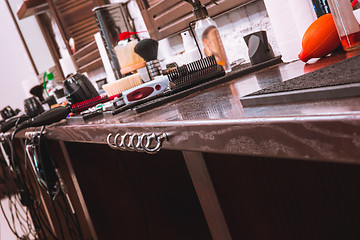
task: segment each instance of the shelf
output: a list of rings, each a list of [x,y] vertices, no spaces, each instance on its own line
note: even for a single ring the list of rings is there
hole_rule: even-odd
[[[32,0],[27,1],[25,0],[19,9],[17,13],[17,15],[20,20],[30,16],[37,15],[46,12],[48,9],[48,5],[46,1],[47,0]]]

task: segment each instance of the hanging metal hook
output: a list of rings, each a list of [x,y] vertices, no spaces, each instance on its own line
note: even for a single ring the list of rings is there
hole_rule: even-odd
[[[118,149],[117,146],[111,143],[110,138],[112,137],[112,133],[108,134],[108,135],[106,140],[109,147],[113,149]]]

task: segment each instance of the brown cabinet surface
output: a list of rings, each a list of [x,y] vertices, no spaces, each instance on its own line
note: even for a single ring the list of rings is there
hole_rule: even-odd
[[[142,15],[151,37],[158,40],[168,37],[187,28],[189,23],[195,19],[192,12],[192,6],[188,3],[182,0],[136,0],[140,9]],[[218,5],[216,5],[209,0],[202,1],[207,7],[210,16],[212,17],[241,6],[253,0],[225,0],[217,1]]]

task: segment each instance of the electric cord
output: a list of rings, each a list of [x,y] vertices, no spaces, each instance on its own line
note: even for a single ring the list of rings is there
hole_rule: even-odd
[[[2,203],[0,201],[0,204],[1,210],[9,228],[14,235],[18,238],[20,238],[18,233],[17,232],[15,228],[15,225],[11,225],[9,218],[6,214],[3,207]],[[8,181],[5,181],[5,185],[6,187],[7,193],[3,194],[6,195],[8,197],[9,203],[9,204],[12,203],[12,199],[10,195],[11,193],[9,186],[7,182]],[[7,179],[11,179],[12,178],[8,178],[7,172],[4,168],[3,170],[3,174],[6,175]],[[10,211],[11,215],[11,219],[14,219],[12,211]]]
[[[20,237],[16,231],[16,230],[13,229],[12,225],[11,225],[7,216],[4,209],[1,200],[0,203],[0,208],[3,215],[11,232],[19,239],[20,239]]]
[[[10,139],[11,163],[12,162],[13,163],[13,167],[17,177],[18,177],[18,181],[16,184],[18,187],[18,189],[23,189],[25,195],[28,196],[29,200],[33,199],[33,198],[30,193],[31,192],[35,192],[30,183],[30,190],[26,183],[26,176],[22,170],[20,166],[20,162],[18,157],[17,157],[13,147],[14,143],[14,138],[12,137],[16,134],[13,133]],[[44,236],[46,240],[46,235],[42,224],[40,224],[41,220],[42,220],[40,215],[37,212],[31,203],[28,207],[29,207],[32,214],[33,223],[38,231],[40,231]]]
[[[57,219],[57,223],[60,231],[61,237],[62,240],[65,240],[64,235],[63,229],[61,225],[60,219],[55,205],[53,195],[50,189],[47,189],[50,199],[52,207],[54,211],[56,219]],[[43,133],[45,129],[45,127],[44,125],[41,129],[39,137],[39,147],[38,145],[39,151],[39,155],[40,157],[42,153],[41,150],[41,140]],[[47,185],[48,188],[49,186],[49,182],[45,173],[45,169],[44,164],[41,164],[42,170],[44,174],[44,179]]]
[[[76,212],[74,214],[72,213],[71,212],[68,205],[66,204],[67,202],[66,197],[65,199],[64,192],[61,196],[65,206],[65,211],[62,207],[62,212],[65,212],[66,210],[67,214],[68,215],[69,215],[73,225],[75,226],[76,230],[78,233],[81,240],[84,240],[81,228]],[[75,217],[72,217],[73,216]]]
[[[14,187],[23,191],[22,196],[26,196],[27,205],[26,218],[22,217],[16,204],[22,203],[23,198],[19,196],[18,203],[12,200],[10,191],[8,191],[12,213],[11,220],[15,226],[15,219],[20,222],[22,230],[25,230],[26,226],[22,221],[27,222],[28,234],[33,233],[32,229],[30,229],[31,224],[29,223],[30,215],[35,229],[35,234],[42,235],[46,240],[46,233],[44,227],[51,236],[57,239],[48,226],[49,222],[45,223],[48,219],[44,214],[43,209],[35,204],[38,197],[35,190],[30,182],[31,177],[29,176],[28,169],[28,164],[25,153],[25,160],[23,160],[17,156],[14,147],[14,139],[16,134],[21,130],[31,126],[39,126],[40,123],[46,125],[64,118],[70,110],[67,106],[66,108],[60,108],[57,110],[51,110],[46,114],[23,122],[19,125],[19,118],[15,124],[15,129],[11,135],[10,140],[10,154],[9,158],[10,165],[8,168],[13,168],[16,177],[15,178]],[[82,240],[83,238],[79,222],[76,215],[69,214],[70,212],[69,207],[64,199],[63,193],[61,195],[67,211],[64,217],[72,220],[66,221],[68,230],[70,235],[74,235],[76,230]],[[64,240],[64,233],[61,224],[58,212],[55,205],[56,195],[51,191],[52,189],[47,188],[51,203],[55,213],[61,234],[62,240]],[[39,185],[35,184],[39,194],[41,194]],[[44,174],[45,182],[49,183],[46,174]],[[42,163],[42,171],[45,173],[44,165]],[[15,229],[14,232],[19,239],[19,236]],[[44,130],[43,126],[40,136],[41,137]],[[55,163],[52,160],[51,164],[55,167]],[[25,167],[25,172],[22,168],[22,163]],[[61,208],[63,208],[60,203],[58,203]],[[40,146],[38,150],[41,152]],[[6,184],[9,189],[11,187]]]
[[[68,201],[66,200],[64,195],[68,193],[62,191],[61,180],[60,181],[61,175],[62,174],[58,175],[56,173],[57,177],[57,185],[59,193],[55,193],[57,194],[55,195],[52,194],[52,200],[55,201],[56,197],[61,196],[62,202],[65,207],[66,211],[64,211],[64,209],[58,197],[58,206],[61,208],[63,215],[66,219],[70,219],[72,221],[65,221],[67,225],[67,229],[69,230],[69,235],[72,235],[72,230],[71,226],[72,224],[75,228],[81,240],[83,237],[79,222],[76,213],[72,214],[69,208]],[[41,143],[46,147],[47,150],[48,148],[47,142],[48,141],[44,140],[43,144],[41,140],[45,127],[43,127],[40,132],[39,143]],[[49,159],[48,159],[51,164],[53,169],[58,169],[57,165],[53,158],[49,155]],[[40,144],[39,149],[42,145]],[[44,167],[43,163],[42,166]],[[46,176],[46,174],[43,175]]]

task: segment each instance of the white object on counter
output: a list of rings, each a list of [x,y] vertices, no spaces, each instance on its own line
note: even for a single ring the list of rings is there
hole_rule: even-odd
[[[355,16],[355,17],[359,23],[360,25],[360,8],[353,11],[353,12]]]
[[[315,10],[311,0],[307,0],[297,1],[290,0],[289,3],[291,2],[290,6],[297,30],[301,38],[301,40],[305,33],[308,28],[317,18]]]
[[[77,72],[76,68],[74,65],[73,59],[72,58],[66,49],[60,49],[60,51],[62,58],[60,59],[59,60],[63,73],[65,77],[71,74],[73,74]]]
[[[289,0],[264,0],[264,1],[275,36],[280,51],[284,62],[290,62],[298,59],[298,55],[300,52],[302,47],[301,43],[303,35],[312,22],[316,20],[316,15],[311,3],[311,0],[303,0],[299,1]]]
[[[186,32],[182,32],[181,35],[184,47],[185,52],[184,55],[184,62],[187,63],[193,62],[197,60],[201,59],[201,57],[198,49],[195,42],[194,38],[192,37],[191,36],[189,31],[184,31]]]
[[[100,54],[105,70],[107,77],[107,83],[111,83],[116,81],[116,78],[113,70],[111,66],[110,59],[109,61],[108,55],[106,51],[105,46],[102,39],[100,32],[99,32],[94,35],[97,46],[99,50]]]

